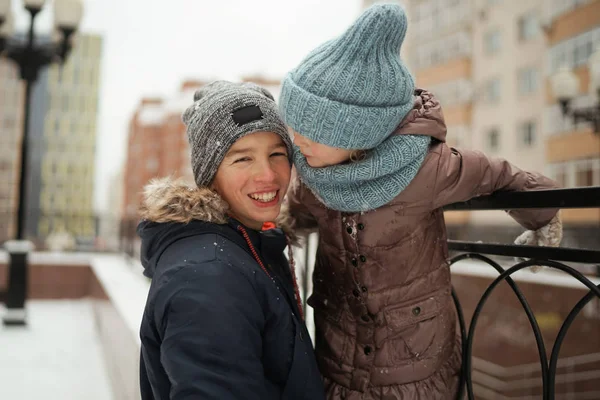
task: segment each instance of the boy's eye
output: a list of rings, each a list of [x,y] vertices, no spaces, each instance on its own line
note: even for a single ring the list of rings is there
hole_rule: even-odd
[[[271,156],[274,157],[279,156],[283,156],[287,158],[287,153],[283,152],[274,152],[276,153],[272,153]]]
[[[241,157],[243,158],[236,159],[233,164],[243,162],[250,161],[250,158],[248,157]]]

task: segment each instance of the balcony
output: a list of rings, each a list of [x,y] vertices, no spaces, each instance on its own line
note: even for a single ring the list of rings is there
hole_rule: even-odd
[[[572,9],[568,10],[564,13],[555,17],[550,23],[545,26],[549,44],[553,45],[586,31],[596,26],[600,23],[600,1],[593,0],[587,2]]]
[[[463,339],[463,393],[470,399],[548,399],[561,398],[600,399],[600,249],[547,248],[452,241],[448,245],[454,253],[451,266],[454,299],[460,318],[459,324]],[[138,332],[150,282],[142,276],[140,263],[123,254],[33,253],[29,267],[28,298],[28,327],[0,327],[0,344],[9,356],[0,358],[3,380],[0,386],[0,399],[54,398],[67,399],[139,399],[138,375],[140,342]],[[446,211],[474,212],[478,210],[553,207],[569,209],[600,209],[600,187],[502,194],[449,206]],[[294,249],[304,302],[311,291],[311,275],[317,238],[315,234],[308,237],[303,247]],[[6,255],[0,253],[0,294],[6,287]],[[532,265],[545,265],[549,267],[536,274],[523,270]],[[512,257],[525,257],[533,260],[516,264]],[[307,309],[308,326],[312,329],[312,309]],[[128,251],[135,251],[133,241],[127,241]],[[135,231],[123,230],[132,236]],[[600,227],[596,232],[600,241]]]

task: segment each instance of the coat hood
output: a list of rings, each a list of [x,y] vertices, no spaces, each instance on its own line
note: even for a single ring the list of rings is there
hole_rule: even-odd
[[[222,224],[227,223],[227,215],[228,205],[218,194],[206,187],[199,188],[194,186],[190,186],[182,180],[175,180],[168,177],[166,178],[154,179],[144,188],[142,204],[140,208],[140,215],[143,220],[160,223],[176,222],[183,223],[188,223],[194,220]]]
[[[208,188],[191,186],[181,180],[175,180],[168,177],[151,180],[144,188],[142,204],[140,208],[140,216],[142,220],[138,226],[137,232],[142,241],[141,252],[141,261],[145,269],[144,274],[149,277],[153,275],[156,262],[163,250],[179,239],[225,228],[232,220],[227,213],[229,206],[217,193]],[[292,232],[291,219],[283,206],[280,214],[275,222],[276,226],[282,229],[291,242],[295,242],[296,238]],[[207,224],[211,225],[210,230]]]
[[[441,142],[445,142],[447,130],[441,106],[438,100],[431,92],[423,89],[416,89],[414,106],[404,118],[396,130],[392,135],[404,135],[402,134],[430,136]]]

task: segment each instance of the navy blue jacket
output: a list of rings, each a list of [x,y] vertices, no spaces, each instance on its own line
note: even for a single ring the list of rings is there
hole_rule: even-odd
[[[248,244],[238,229],[239,222],[231,220],[225,225],[194,220],[188,224],[172,222],[158,223],[143,221],[137,229],[142,240],[142,263],[146,274],[152,281],[141,325],[140,379],[142,399],[267,400],[271,399],[324,400],[324,389],[314,356],[312,344],[304,323],[300,319],[294,295],[292,277],[283,251],[286,245],[285,237],[280,229],[259,232],[246,228],[253,245],[271,277],[263,271],[253,256]]]

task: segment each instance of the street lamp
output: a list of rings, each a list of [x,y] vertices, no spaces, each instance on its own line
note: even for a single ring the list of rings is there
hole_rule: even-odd
[[[572,70],[566,67],[561,67],[550,79],[553,93],[560,103],[563,116],[571,116],[574,123],[581,121],[592,122],[595,134],[600,134],[600,48],[590,56],[588,63],[588,68],[590,76],[590,83],[589,87],[590,93],[595,98],[596,102],[594,106],[573,109],[571,101],[579,94],[579,80]]]
[[[7,241],[5,247],[9,253],[8,285],[5,297],[6,313],[3,319],[4,325],[25,325],[26,321],[25,303],[27,287],[28,265],[27,261],[28,255],[33,248],[32,242],[27,241],[24,234],[26,187],[28,161],[29,135],[29,117],[31,105],[31,94],[33,85],[36,81],[41,69],[53,63],[64,64],[71,50],[71,38],[78,27],[82,16],[83,8],[81,0],[54,0],[54,22],[55,28],[61,35],[60,43],[36,43],[34,29],[35,19],[43,7],[45,0],[24,0],[23,3],[31,18],[27,36],[25,41],[21,40],[13,35],[12,27],[11,0],[0,0],[0,55],[14,62],[19,69],[20,77],[25,83],[25,108],[23,124],[23,133],[20,151],[21,163],[19,183],[18,203],[15,240]]]

